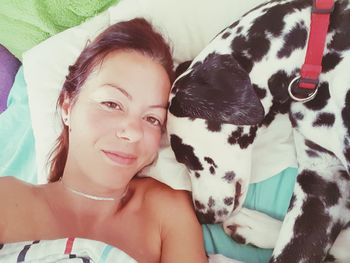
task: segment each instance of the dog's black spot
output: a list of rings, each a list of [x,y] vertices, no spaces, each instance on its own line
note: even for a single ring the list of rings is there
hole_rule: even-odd
[[[213,165],[216,169],[218,167],[212,158],[208,157],[204,157],[204,159],[207,163]]]
[[[196,178],[200,178],[200,174],[197,172],[194,173],[194,174]]]
[[[317,114],[316,120],[312,123],[313,127],[317,127],[321,126],[332,127],[335,121],[335,115],[333,113],[329,113],[323,112],[325,113],[321,113]]]
[[[309,196],[314,196],[318,198],[322,201],[329,207],[333,205],[337,204],[341,196],[338,186],[335,182],[328,182],[324,180],[321,176],[314,171],[308,170],[304,170],[297,176],[297,181],[301,187],[304,193],[305,193]]]
[[[328,47],[333,49],[337,51],[342,51],[350,49],[350,40],[349,36],[350,28],[350,11],[347,7],[349,1],[336,1],[334,11],[332,12],[329,27],[329,29],[335,32],[332,40],[329,44]]]
[[[326,149],[315,143],[311,141],[306,139],[305,141],[305,145],[310,148],[310,149],[315,151],[318,152],[329,154],[329,155],[334,156],[334,153]]]
[[[210,210],[205,213],[198,211],[196,211],[196,215],[200,223],[204,224],[208,224],[216,222],[215,221],[215,212],[211,210]]]
[[[238,27],[236,30],[236,34],[240,34],[243,28],[242,26]]]
[[[301,112],[297,112],[293,114],[294,118],[298,120],[303,120],[304,116]]]
[[[237,129],[231,133],[231,134],[228,139],[228,143],[232,145],[238,143],[238,139],[242,136],[243,130],[243,128],[241,127],[237,127]]]
[[[298,126],[298,122],[299,120],[303,120],[304,116],[301,112],[297,112],[295,113],[289,112],[289,118],[291,122],[292,127],[294,128]]]
[[[350,136],[350,117],[349,119],[350,113],[350,89],[349,89],[346,94],[345,101],[345,105],[343,109],[342,110],[341,115],[342,113],[342,118],[344,125],[347,129],[347,136]]]
[[[316,158],[319,157],[319,154],[316,152],[312,150],[306,150],[307,155],[312,158]]]
[[[338,221],[339,222],[334,223],[331,229],[330,236],[330,242],[333,243],[336,239],[341,231],[344,227],[344,224]]]
[[[266,13],[259,17],[253,22],[252,26],[249,31],[248,36],[259,35],[269,33],[276,37],[280,36],[285,25],[284,18],[287,14],[296,12],[296,10],[300,10],[310,6],[311,2],[310,1],[296,0],[295,1],[284,3],[278,3],[267,10]]]
[[[220,217],[228,215],[229,211],[228,213],[227,209],[220,209],[217,211],[217,215]]]
[[[302,49],[305,47],[308,35],[307,29],[303,23],[297,23],[284,37],[284,41],[282,49],[278,51],[277,56],[279,58],[288,58],[295,49]]]
[[[233,204],[234,198],[232,197],[225,197],[224,200],[224,204],[228,206],[231,206]]]
[[[325,73],[330,71],[334,69],[339,63],[342,59],[339,54],[335,52],[333,52],[325,54],[322,60],[322,73]]]
[[[212,166],[210,166],[209,170],[212,175],[215,175],[215,168]]]
[[[203,210],[205,208],[204,204],[197,200],[194,200],[194,205],[197,211],[198,210]]]
[[[215,201],[211,196],[208,201],[208,207],[211,208],[214,206],[215,206]]]
[[[170,140],[171,148],[172,148],[175,155],[177,161],[184,164],[188,169],[193,170],[203,170],[203,168],[199,160],[194,153],[193,149],[194,148],[189,145],[183,144],[182,139],[176,135],[172,134],[171,133]]]
[[[350,180],[350,176],[347,171],[343,170],[339,171],[339,173],[340,177],[344,179],[345,180],[349,181]]]
[[[232,34],[228,31],[226,31],[222,36],[223,39],[225,39],[231,35]]]
[[[293,210],[293,208],[295,204],[296,197],[294,193],[293,192],[289,205],[288,210],[289,212],[292,208]]]
[[[251,60],[255,62],[259,61],[266,55],[270,48],[270,42],[264,34],[258,34],[256,35],[252,35],[251,37],[247,38],[246,36],[240,35],[234,38],[231,44],[231,47],[235,55],[236,54],[243,54]]]
[[[297,127],[298,123],[297,125],[297,120],[294,116],[290,110],[288,117],[289,115],[289,119],[293,128]]]
[[[233,210],[234,210],[238,207],[239,203],[239,199],[241,195],[242,187],[241,183],[239,182],[237,182],[235,186],[235,191],[234,206]]]
[[[334,256],[330,254],[328,254],[325,259],[324,261],[327,262],[335,262],[336,260]]]
[[[287,74],[284,70],[280,70],[275,73],[271,75],[271,76],[268,80],[268,87],[270,91],[273,96],[273,100],[283,103],[287,101],[289,98],[288,90],[288,86],[292,79],[292,77]]]
[[[246,243],[246,239],[242,236],[234,232],[236,232],[236,230],[231,234],[231,238],[236,241],[236,242],[240,244],[244,244]],[[229,226],[229,227],[232,231],[231,227],[237,227],[235,226]]]
[[[250,129],[249,134],[245,134],[240,138],[238,142],[242,150],[246,148],[251,144],[252,144],[256,136],[257,128],[259,127],[255,126],[251,126]]]
[[[221,130],[221,128],[222,124],[220,123],[219,122],[206,120],[207,128],[209,131],[216,132],[220,132]]]
[[[265,36],[251,36],[247,42],[248,48],[247,50],[254,62],[259,62],[268,52],[270,48],[270,40]]]
[[[344,152],[343,150],[344,155],[348,161],[349,159],[350,161],[350,147],[348,147],[344,148]]]
[[[237,21],[236,21],[229,26],[228,28],[232,29],[238,25],[239,21],[238,19]]]
[[[262,123],[261,122],[261,126],[265,126],[268,127],[272,122],[275,118],[277,114],[285,114],[289,112],[291,101],[289,100],[283,103],[273,100],[273,103],[269,111],[266,115]]]
[[[266,91],[267,93],[266,89],[262,88],[255,84],[252,85],[252,86],[260,100],[266,97]]]
[[[249,134],[245,134],[243,133],[243,129],[242,127],[238,127],[235,131],[232,132],[228,139],[228,143],[232,144],[231,145],[235,144],[239,144],[240,148],[243,149],[247,148],[250,144],[252,144],[256,136],[257,126],[251,126],[250,129]]]
[[[236,175],[233,171],[229,171],[231,172],[227,172],[226,171],[225,176],[222,177],[223,179],[229,183],[231,183],[234,179]]]
[[[318,91],[314,99],[303,104],[309,109],[312,110],[320,110],[326,106],[330,97],[329,88],[328,82],[321,82],[319,86]]]

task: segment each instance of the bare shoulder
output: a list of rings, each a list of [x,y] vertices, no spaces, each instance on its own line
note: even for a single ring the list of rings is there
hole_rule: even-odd
[[[3,201],[7,200],[5,201],[7,202],[11,200],[15,200],[23,195],[29,194],[33,186],[12,176],[6,176],[4,177],[0,177],[0,202]],[[10,200],[6,199],[4,200],[3,197],[12,197]]]
[[[0,177],[0,205],[1,209],[0,224],[0,240],[3,240],[4,231],[9,229],[9,225],[16,221],[18,219],[23,218],[23,213],[18,214],[18,211],[22,211],[23,205],[25,203],[32,203],[32,186],[14,177],[8,176],[4,177]]]
[[[6,213],[14,209],[12,208],[17,208],[21,207],[26,204],[30,204],[35,196],[34,194],[35,190],[35,186],[11,176],[0,177],[0,206],[2,210],[2,216],[6,215]]]
[[[159,224],[162,251],[161,256],[161,262],[207,262],[203,244],[203,238],[202,229],[195,214],[191,196],[188,191],[180,190],[175,190],[153,179],[148,179],[148,181],[143,182],[143,187],[145,187],[144,198],[144,206],[152,215]]]
[[[190,192],[183,190],[177,190],[173,189],[166,185],[151,178],[143,179],[141,188],[144,188],[144,202],[143,206],[145,210],[152,214],[152,217],[156,217],[158,222],[159,221],[163,229],[170,226],[174,226],[178,224],[188,224],[190,220],[191,224],[199,224],[195,214],[191,196]]]
[[[141,188],[144,188],[144,196],[145,202],[149,205],[153,207],[157,210],[161,210],[158,208],[165,208],[169,209],[172,207],[173,209],[180,208],[193,210],[190,192],[183,190],[176,190],[154,179],[150,178],[142,178],[141,184]]]

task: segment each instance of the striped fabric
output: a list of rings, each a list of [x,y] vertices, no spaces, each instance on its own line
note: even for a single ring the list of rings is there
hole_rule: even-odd
[[[135,263],[136,261],[119,249],[111,246],[102,242],[79,238],[64,238],[66,239],[32,241],[4,244],[0,244],[0,262],[33,262],[37,263],[58,262],[62,263],[66,262],[73,263],[77,262],[88,263],[106,263],[110,262]]]

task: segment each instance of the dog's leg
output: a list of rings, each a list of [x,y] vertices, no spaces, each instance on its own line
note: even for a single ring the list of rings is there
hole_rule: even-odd
[[[347,222],[349,215],[347,205],[349,184],[348,175],[340,162],[332,153],[310,141],[306,140],[301,134],[295,131],[294,135],[299,164],[299,172],[289,210],[283,222],[280,234],[270,262],[273,263],[294,263],[299,262],[318,263],[324,260],[329,249],[335,240],[341,230]]]
[[[229,219],[223,223],[224,231],[236,241],[241,244],[250,244],[262,248],[274,248],[282,225],[282,221],[277,220],[259,211],[242,208],[239,213],[229,218]],[[350,246],[350,222],[347,227],[341,231],[330,250],[325,262],[329,263],[333,262],[342,263],[350,263],[350,254],[349,250]]]
[[[229,235],[232,239],[241,244],[251,244],[263,248],[274,248],[281,228],[282,222],[267,215],[261,212],[255,210],[251,210],[246,208],[243,208],[238,212],[239,213],[229,217],[223,224],[224,231]]]

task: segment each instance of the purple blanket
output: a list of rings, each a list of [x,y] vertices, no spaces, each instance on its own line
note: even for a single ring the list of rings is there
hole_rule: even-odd
[[[7,49],[0,44],[0,113],[4,111],[7,107],[7,101],[8,95],[12,86],[14,79],[20,65],[21,64],[19,60],[12,55]]]

